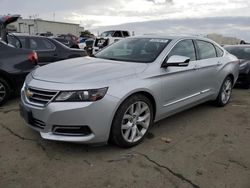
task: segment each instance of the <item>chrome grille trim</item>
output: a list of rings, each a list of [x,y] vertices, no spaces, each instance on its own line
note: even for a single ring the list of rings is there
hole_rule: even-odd
[[[49,97],[53,97],[55,95],[41,94],[44,96]],[[39,95],[39,93],[33,91],[34,94]]]
[[[59,91],[48,90],[40,89],[32,87],[27,87],[27,85],[24,89],[24,93],[25,99],[27,102],[28,103],[35,106],[43,107],[47,105],[56,97],[59,92]],[[27,92],[33,93],[32,94],[31,96],[27,96]]]

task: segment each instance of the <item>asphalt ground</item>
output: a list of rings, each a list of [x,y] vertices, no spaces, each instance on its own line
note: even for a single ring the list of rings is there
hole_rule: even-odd
[[[219,108],[207,103],[193,108],[161,121],[152,127],[148,136],[140,145],[129,149],[123,149],[112,145],[98,146],[91,146],[43,140],[38,133],[27,127],[19,114],[18,99],[13,99],[0,109],[0,187],[4,188],[43,187],[41,188],[60,187],[64,188],[75,187],[125,187],[186,188],[190,187],[213,188],[250,188],[250,90],[234,89],[231,101],[226,107]]]

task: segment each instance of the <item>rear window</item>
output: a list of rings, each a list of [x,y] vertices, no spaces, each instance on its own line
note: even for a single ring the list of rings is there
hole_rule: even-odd
[[[122,37],[122,35],[121,31],[116,31],[113,36],[114,37]]]
[[[198,52],[199,50],[199,55],[200,59],[206,59],[213,58],[217,57],[216,51],[214,45],[212,43],[204,41],[199,40],[195,41],[197,42]]]
[[[122,32],[124,37],[129,37],[129,33],[126,31],[124,31]]]
[[[225,47],[226,50],[230,53],[234,55],[239,59],[243,59],[250,60],[250,47]]]
[[[100,36],[101,37],[112,37],[114,33],[114,31],[105,31],[107,32],[103,32]]]
[[[48,39],[36,38],[31,38],[30,41],[30,48],[34,50],[51,50],[55,49],[55,48],[54,44],[47,40]]]
[[[10,35],[6,36],[8,37],[8,43],[12,45],[17,48],[22,48],[20,47],[25,48],[26,48],[25,43],[25,38],[23,38],[16,36],[17,37]],[[21,46],[20,44],[21,41]]]

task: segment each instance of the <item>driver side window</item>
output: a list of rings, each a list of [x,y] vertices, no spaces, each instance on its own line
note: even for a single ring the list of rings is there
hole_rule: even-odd
[[[185,56],[190,58],[190,61],[195,61],[196,59],[196,57],[194,45],[192,41],[193,40],[183,40],[176,44],[169,54],[168,57],[170,57],[174,55]]]

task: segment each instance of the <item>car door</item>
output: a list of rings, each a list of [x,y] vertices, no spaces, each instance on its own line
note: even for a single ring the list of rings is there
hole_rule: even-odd
[[[39,65],[42,65],[57,61],[59,60],[59,55],[56,49],[56,46],[51,42],[48,39],[40,37],[31,37],[30,40],[29,45],[30,43],[30,49],[34,50],[37,52],[38,56],[38,61]]]
[[[174,113],[179,110],[183,107],[188,106],[198,100],[200,93],[201,89],[199,83],[199,74],[196,68],[196,61],[197,57],[195,47],[192,39],[186,39],[181,41],[180,41],[174,46],[170,52],[167,57],[168,58],[174,55],[177,55],[189,57],[190,59],[189,65],[186,67],[172,67],[162,68],[162,94],[163,102],[162,115],[164,116],[168,114]]]
[[[199,40],[195,40],[195,44],[197,49],[198,61],[197,59],[196,69],[198,70],[199,74],[199,83],[198,83],[200,86],[202,91],[206,91],[206,93],[208,96],[214,93],[217,80],[218,80],[219,70],[222,65],[222,61],[221,57],[216,57],[219,56],[219,55],[215,48],[214,44],[211,43],[207,41]]]

